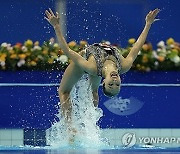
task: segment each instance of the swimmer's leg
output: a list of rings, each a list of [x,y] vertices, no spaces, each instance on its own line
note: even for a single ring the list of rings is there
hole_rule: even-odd
[[[95,107],[97,107],[99,103],[99,100],[98,89],[100,85],[101,81],[101,77],[97,76],[95,76],[89,75],[90,83],[92,91],[93,97],[93,103]]]
[[[70,128],[73,128],[71,124],[72,124],[71,114],[72,110],[72,105],[70,99],[70,93],[73,87],[78,81],[82,76],[84,73],[84,71],[80,68],[73,62],[71,62],[65,71],[65,72],[61,81],[59,91],[60,104],[61,112],[64,117],[65,118],[68,129],[70,129],[70,131],[72,131],[74,130]]]
[[[59,91],[60,105],[61,112],[64,117],[66,121],[67,122],[71,122],[71,115],[72,107],[70,99],[70,92],[62,93]]]
[[[69,92],[65,93],[63,93],[59,92],[60,100],[61,103],[60,104],[61,112],[65,119],[65,124],[67,128],[67,131],[69,136],[67,136],[68,138],[69,143],[72,144],[74,143],[76,133],[77,133],[76,129],[73,126],[71,117],[72,109],[72,105],[70,99],[70,94]]]

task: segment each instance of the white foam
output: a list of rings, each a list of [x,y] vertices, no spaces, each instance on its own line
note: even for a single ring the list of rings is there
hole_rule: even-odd
[[[72,104],[72,116],[73,126],[77,131],[73,145],[74,146],[88,148],[86,147],[91,147],[96,148],[104,146],[107,143],[104,143],[102,138],[100,136],[101,131],[97,123],[100,118],[103,114],[103,112],[100,108],[94,107],[93,102],[93,98],[91,88],[88,77],[87,75],[84,75],[81,79],[73,88],[71,92],[70,97]],[[63,117],[59,114],[57,115],[60,120],[60,121],[53,124],[51,128],[47,130],[47,143],[53,147],[58,147],[56,148],[69,146],[69,135],[67,131],[66,130],[66,124]]]

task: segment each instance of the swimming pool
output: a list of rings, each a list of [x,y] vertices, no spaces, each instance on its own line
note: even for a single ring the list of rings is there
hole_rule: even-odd
[[[46,147],[47,148],[33,147],[35,148],[29,147],[2,147],[1,145],[0,149],[0,153],[6,153],[23,154],[31,154],[35,153],[40,154],[53,154],[57,153],[68,154],[74,153],[81,154],[107,154],[121,153],[123,154],[128,153],[130,152],[135,154],[142,153],[149,153],[151,152],[159,154],[162,153],[175,153],[180,152],[180,148],[169,148],[151,147],[143,147],[137,146],[133,148],[127,149],[122,147],[110,148],[92,149],[76,148],[72,147],[68,147],[53,149]]]
[[[137,138],[144,137],[172,137],[174,136],[179,137],[180,131],[178,128],[179,123],[175,117],[178,116],[176,103],[178,99],[170,103],[174,98],[173,94],[178,96],[179,84],[175,82],[171,83],[148,83],[144,84],[140,83],[131,83],[125,82],[122,86],[123,89],[121,93],[122,96],[135,96],[140,100],[146,100],[142,108],[134,114],[124,116],[115,114],[111,112],[101,103],[100,106],[103,110],[103,116],[100,120],[99,126],[101,127],[101,136],[107,139],[109,146],[103,147],[104,146],[95,147],[78,147],[62,146],[54,148],[47,146],[50,142],[46,139],[48,135],[47,131],[51,126],[53,121],[57,114],[55,106],[57,103],[56,91],[59,84],[55,82],[56,72],[51,79],[55,83],[43,82],[38,83],[33,81],[32,78],[28,79],[29,82],[24,82],[18,78],[14,79],[14,83],[1,83],[1,88],[0,88],[2,96],[5,101],[0,113],[6,115],[6,120],[2,119],[0,124],[6,125],[6,133],[4,132],[3,127],[0,131],[0,143],[7,143],[9,141],[10,146],[0,146],[0,153],[69,153],[106,153],[129,152],[133,152],[137,153],[142,152],[175,152],[180,151],[179,144],[170,143],[162,144],[154,144],[143,146],[143,143],[138,146],[140,139],[137,143],[137,145],[130,148],[124,148],[122,145],[122,138],[125,133],[135,133]],[[2,142],[3,138],[2,134],[9,134],[7,142]],[[167,114],[170,108],[173,109],[170,115],[164,118],[163,111]],[[7,109],[6,107],[10,107],[10,115],[6,113]],[[104,97],[101,97],[101,102],[107,101]],[[12,92],[7,98],[7,91]],[[154,106],[154,104],[161,100],[164,102],[160,102]],[[24,139],[29,139],[29,142],[24,142]],[[19,131],[19,134],[16,139],[14,134],[18,134]],[[35,147],[31,147],[26,145],[35,145]],[[40,137],[36,138],[36,133]],[[17,146],[20,142],[22,146]],[[131,94],[127,92],[131,90]],[[164,122],[168,119],[168,123]],[[31,135],[35,133],[35,137]],[[35,141],[43,141],[39,143]],[[21,71],[20,76],[23,75]],[[48,75],[48,81],[49,79],[49,73]],[[133,77],[137,77],[134,74]],[[22,81],[19,83],[16,81]],[[12,102],[9,105],[8,102]]]
[[[142,108],[139,111],[132,115],[126,116],[119,116],[109,111],[104,104],[108,99],[103,94],[101,87],[99,90],[100,100],[99,107],[102,108],[104,116],[99,124],[101,128],[171,128],[179,128],[180,123],[177,119],[179,118],[179,110],[180,106],[178,102],[180,102],[179,93],[179,82],[180,80],[178,72],[152,72],[148,73],[134,72],[127,72],[122,78],[123,82],[121,91],[119,96],[123,99],[134,97],[144,104]],[[57,111],[56,107],[59,100],[57,90],[63,72],[36,72],[20,71],[18,72],[0,72],[1,82],[0,90],[1,98],[1,104],[0,113],[3,118],[0,122],[0,128],[25,128],[48,129],[56,117]]]

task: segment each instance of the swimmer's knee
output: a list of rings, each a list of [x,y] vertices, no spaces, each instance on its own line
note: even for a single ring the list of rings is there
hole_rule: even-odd
[[[58,93],[62,95],[66,94],[70,94],[71,91],[66,89],[64,89],[60,84],[60,87],[58,89]]]
[[[62,90],[60,86],[58,89],[58,92],[59,96],[62,95]]]
[[[61,89],[61,86],[58,90],[59,96],[61,98],[65,98],[69,97],[70,93],[71,92],[67,92],[66,90],[66,92]]]

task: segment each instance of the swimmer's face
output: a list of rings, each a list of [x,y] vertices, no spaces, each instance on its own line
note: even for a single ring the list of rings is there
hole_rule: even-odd
[[[109,73],[106,77],[103,82],[104,89],[104,93],[108,96],[111,97],[117,95],[119,93],[120,89],[121,80],[119,75],[118,72],[114,71],[113,71]]]

